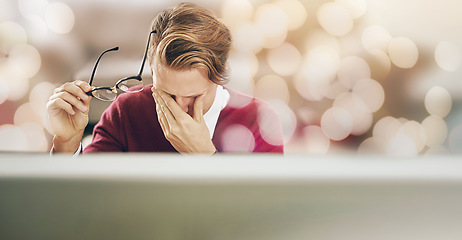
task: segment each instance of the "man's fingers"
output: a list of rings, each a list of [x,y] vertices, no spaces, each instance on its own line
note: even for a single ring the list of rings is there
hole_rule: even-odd
[[[73,95],[72,95],[68,92],[60,92],[56,94],[55,94],[50,97],[50,100],[57,99],[61,99],[83,112],[87,112],[88,110],[88,108],[85,103]]]
[[[158,92],[154,92],[153,95],[154,98],[156,102],[156,108],[157,110],[162,112],[162,113],[166,119],[166,120],[171,122],[175,121],[175,117],[171,112],[169,108],[167,107],[165,102],[164,99],[159,96]]]
[[[55,94],[61,92],[68,92],[73,95],[85,101],[88,101],[91,97],[86,94],[86,90],[90,91],[91,89],[91,85],[90,87],[87,83],[80,81],[75,81],[73,82],[69,82],[64,84],[55,90]]]
[[[48,106],[52,109],[56,109],[63,110],[69,114],[74,116],[75,112],[72,106],[72,105],[60,98],[56,98],[50,101]]]
[[[197,97],[196,98],[194,104],[193,115],[195,120],[199,120],[203,119],[203,106],[205,94],[203,94]]]
[[[175,119],[178,119],[183,117],[188,116],[180,107],[176,101],[168,94],[160,90],[156,90],[156,91],[158,95],[163,101],[163,102],[167,108],[168,108]]]

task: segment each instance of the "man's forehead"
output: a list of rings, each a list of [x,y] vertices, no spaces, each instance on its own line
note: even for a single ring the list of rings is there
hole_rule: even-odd
[[[204,73],[203,69],[195,68],[187,70],[177,70],[164,66],[161,64],[155,64],[156,69],[153,78],[154,85],[159,89],[171,95],[174,95],[178,97],[196,97],[200,95],[205,93],[213,84]]]

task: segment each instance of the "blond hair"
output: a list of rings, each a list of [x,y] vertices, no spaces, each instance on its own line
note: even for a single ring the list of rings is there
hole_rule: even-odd
[[[207,70],[209,79],[214,83],[222,85],[228,81],[226,77],[226,65],[231,45],[231,35],[227,27],[211,12],[192,3],[181,3],[175,7],[162,11],[154,20],[152,24],[152,29],[158,32],[153,34],[149,49],[148,57],[151,65],[155,57],[162,65],[170,67],[177,70],[187,70],[193,68],[203,68]]]

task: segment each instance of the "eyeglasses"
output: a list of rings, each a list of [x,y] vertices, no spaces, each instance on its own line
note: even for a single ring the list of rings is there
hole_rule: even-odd
[[[90,91],[85,94],[90,95],[96,98],[103,101],[114,101],[117,96],[117,89],[123,92],[133,93],[138,92],[142,90],[144,86],[141,76],[147,56],[148,49],[150,41],[151,35],[157,31],[155,30],[150,32],[148,39],[147,44],[141,66],[141,68],[138,75],[119,79],[113,87],[95,87]],[[91,86],[93,82],[94,77],[97,67],[102,56],[106,53],[112,51],[116,51],[120,48],[115,47],[114,48],[108,49],[102,52],[98,58],[93,69],[92,74],[89,81],[89,85]]]

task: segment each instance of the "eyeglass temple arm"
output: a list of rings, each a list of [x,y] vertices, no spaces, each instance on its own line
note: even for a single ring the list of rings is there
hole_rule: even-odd
[[[141,75],[143,71],[145,63],[146,60],[149,47],[150,40],[151,36],[153,33],[158,33],[156,32],[158,31],[154,30],[150,32],[147,43],[143,59],[141,66],[141,68],[139,72],[138,77],[141,77]]]
[[[106,52],[112,51],[116,51],[120,48],[116,46],[116,47],[109,49],[106,50],[101,53],[97,60],[93,69],[92,74],[89,81],[89,85],[91,86],[93,81],[94,76],[98,65],[101,58]]]

